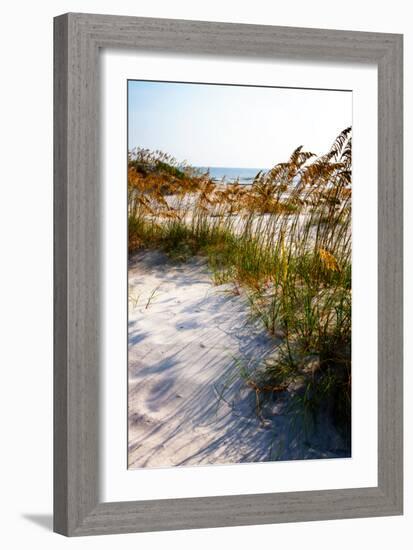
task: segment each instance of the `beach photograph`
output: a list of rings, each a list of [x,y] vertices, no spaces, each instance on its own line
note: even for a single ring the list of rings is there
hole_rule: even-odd
[[[352,183],[352,91],[258,86],[128,80],[127,206],[128,210],[128,469],[351,458],[351,276],[352,240],[351,217]]]

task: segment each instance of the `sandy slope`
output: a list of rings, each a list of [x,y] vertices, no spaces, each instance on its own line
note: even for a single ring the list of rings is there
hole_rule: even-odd
[[[205,263],[198,258],[185,264],[171,264],[160,252],[140,252],[129,261],[129,466],[133,468],[178,465],[247,462],[280,459],[312,458],[321,455],[307,441],[299,421],[292,422],[292,415],[287,410],[290,397],[288,392],[281,394],[264,408],[263,412],[267,421],[264,426],[255,413],[255,394],[241,382],[238,367],[252,365],[270,353],[276,343],[268,338],[261,328],[253,326],[248,316],[248,308],[243,298],[232,293],[229,286],[213,286]],[[322,431],[329,440],[326,448],[337,448],[341,444],[330,428]],[[325,457],[334,455],[323,453]]]

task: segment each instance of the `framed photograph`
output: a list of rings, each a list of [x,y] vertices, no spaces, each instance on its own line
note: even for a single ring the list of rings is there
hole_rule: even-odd
[[[54,99],[55,277],[54,396],[54,531],[69,536],[289,522],[403,514],[402,368],[402,35],[81,14],[66,14],[55,18]]]

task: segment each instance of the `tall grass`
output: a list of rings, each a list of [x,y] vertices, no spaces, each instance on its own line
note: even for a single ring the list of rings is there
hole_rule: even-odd
[[[253,316],[278,343],[277,353],[256,371],[248,382],[263,391],[280,383],[281,378],[285,384],[304,376],[307,390],[311,387],[312,402],[333,401],[333,413],[347,435],[350,422],[351,365],[351,128],[346,128],[336,139],[328,153],[318,157],[297,147],[287,162],[278,164],[268,171],[258,173],[250,186],[214,183],[207,173],[203,174],[187,166],[181,166],[172,158],[160,153],[138,149],[130,153],[128,175],[129,251],[142,247],[161,248],[176,260],[183,260],[199,253],[207,258],[216,283],[234,283],[246,296]],[[310,357],[313,366],[309,377],[307,366]]]

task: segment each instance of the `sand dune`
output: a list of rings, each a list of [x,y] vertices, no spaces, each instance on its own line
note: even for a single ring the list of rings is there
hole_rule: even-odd
[[[264,461],[339,456],[340,438],[328,423],[318,431],[323,436],[309,437],[300,418],[288,411],[291,398],[290,392],[283,392],[265,404],[262,410],[265,422],[256,415],[256,394],[243,383],[239,368],[252,368],[273,351],[277,343],[251,322],[245,298],[233,293],[230,285],[213,286],[205,261],[195,258],[184,264],[172,264],[161,252],[138,252],[129,260],[129,464],[130,468]],[[320,447],[332,452],[320,452]]]

